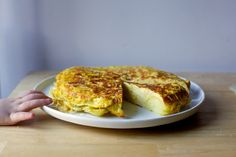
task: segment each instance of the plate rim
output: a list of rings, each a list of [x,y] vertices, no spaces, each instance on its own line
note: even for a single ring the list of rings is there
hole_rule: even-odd
[[[191,85],[190,88],[190,92],[191,90],[191,86],[195,86],[198,90],[199,91],[201,96],[200,99],[194,106],[182,111],[170,115],[162,116],[156,118],[139,120],[125,121],[125,125],[124,123],[123,125],[124,121],[115,121],[115,123],[120,125],[117,126],[113,124],[111,127],[110,123],[112,123],[108,120],[104,120],[102,116],[103,121],[101,123],[101,119],[93,119],[86,117],[80,116],[73,114],[69,113],[65,113],[55,109],[49,106],[44,106],[40,108],[49,115],[56,118],[64,121],[86,126],[102,128],[119,129],[129,129],[142,128],[158,126],[175,122],[185,119],[196,113],[202,104],[205,99],[205,93],[203,89],[196,83],[190,80]],[[43,79],[36,84],[33,89],[38,90],[38,88],[49,81],[54,81],[51,79],[55,79],[56,74]],[[58,115],[62,115],[66,117],[67,118],[62,118]],[[83,119],[79,122],[75,121],[79,119]],[[89,121],[89,123],[85,123],[81,121]],[[86,113],[80,113],[83,114],[88,114]],[[143,124],[143,123],[147,123],[148,124]],[[180,77],[184,79],[186,78]],[[72,120],[75,118],[76,120]],[[131,124],[131,126],[128,125]],[[97,117],[100,118],[102,117]],[[162,120],[163,122],[160,121]],[[104,124],[99,124],[102,123]]]

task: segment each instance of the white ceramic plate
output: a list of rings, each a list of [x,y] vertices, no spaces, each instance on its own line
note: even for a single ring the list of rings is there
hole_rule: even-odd
[[[134,128],[141,128],[148,127],[157,126],[174,122],[184,119],[194,114],[198,110],[200,105],[203,101],[205,97],[204,91],[195,83],[191,81],[191,86],[190,90],[191,100],[190,104],[185,108],[184,108],[178,113],[166,116],[161,116],[153,113],[139,106],[126,102],[124,102],[123,109],[125,113],[126,117],[124,118],[114,117],[112,116],[98,117],[85,113],[65,113],[60,111],[56,109],[51,105],[42,107],[43,110],[50,115],[61,120],[77,124],[96,127],[105,128],[115,128],[119,129]],[[47,95],[49,95],[49,89],[52,87],[55,80],[54,75],[42,81],[35,86],[35,89],[42,91]]]

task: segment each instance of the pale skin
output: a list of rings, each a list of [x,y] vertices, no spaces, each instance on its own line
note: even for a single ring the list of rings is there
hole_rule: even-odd
[[[39,91],[33,90],[29,90],[31,91],[27,91],[23,92],[18,96],[14,98],[6,98],[0,99],[0,125],[14,125],[22,121],[30,120],[34,118],[35,114],[31,111],[35,108],[37,108],[45,105],[49,105],[52,101],[52,100],[41,92]]]

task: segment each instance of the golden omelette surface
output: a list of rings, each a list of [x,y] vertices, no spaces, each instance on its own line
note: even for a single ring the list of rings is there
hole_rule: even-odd
[[[109,112],[117,116],[124,116],[122,109],[122,97],[135,104],[143,106],[149,110],[161,115],[165,115],[179,112],[181,108],[187,105],[189,101],[189,97],[190,81],[182,79],[171,73],[149,67],[141,66],[110,66],[108,67],[73,67],[63,71],[57,75],[55,86],[51,93],[53,98],[59,109],[66,112],[71,111],[79,112],[81,111],[90,113],[94,115],[101,116]]]
[[[131,102],[142,106],[158,114],[162,115],[166,115],[178,112],[189,103],[190,99],[190,80],[184,80],[180,78],[174,74],[160,70],[155,69],[150,67],[140,66],[111,66],[106,68],[108,70],[120,75],[124,83],[123,89],[125,93],[124,98]],[[161,99],[160,102],[154,101],[152,100]],[[158,108],[162,103],[163,107]],[[143,90],[141,93],[138,91]],[[145,97],[149,97],[146,100]]]
[[[114,73],[97,69],[86,67],[73,67],[60,72],[56,77],[56,81],[54,87],[51,91],[51,94],[54,99],[54,102],[61,111],[68,112],[79,112],[81,111],[90,113],[97,116],[101,116],[109,112],[117,116],[123,116],[124,114],[121,108],[122,106],[122,83],[120,79],[120,76]]]

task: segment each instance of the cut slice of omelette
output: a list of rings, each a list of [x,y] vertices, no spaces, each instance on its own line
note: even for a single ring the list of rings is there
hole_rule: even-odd
[[[179,112],[181,108],[185,107],[189,103],[190,99],[190,80],[184,80],[175,75],[171,73],[149,67],[141,66],[113,66],[105,68],[113,72],[120,75],[123,82],[123,92],[124,98],[128,101],[141,106],[151,111],[160,115],[166,115],[175,113]]]
[[[189,93],[190,87],[190,81],[182,79],[171,73],[149,67],[141,66],[111,66],[107,67],[73,67],[60,72],[56,77],[55,87],[51,90],[51,94],[59,110],[67,112],[86,112],[98,116],[102,116],[107,113],[109,113],[121,117],[125,115],[122,109],[123,97],[128,101],[141,106],[151,111],[160,115],[166,115],[175,113],[188,104],[190,99]]]
[[[52,90],[51,88],[51,95],[54,99],[54,103],[59,110],[66,112],[86,112],[98,116],[102,116],[107,113],[111,113],[119,117],[125,116],[122,109],[122,83],[119,75],[111,72],[88,67],[73,67],[65,70],[59,73],[56,77],[56,81]]]

